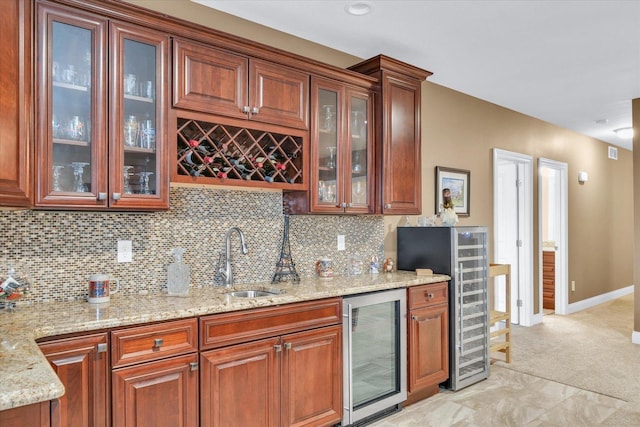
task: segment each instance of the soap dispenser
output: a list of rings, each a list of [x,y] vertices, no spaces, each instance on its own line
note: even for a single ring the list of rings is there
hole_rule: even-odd
[[[189,292],[190,278],[190,270],[189,266],[183,263],[182,260],[183,255],[186,249],[182,248],[175,248],[171,251],[175,259],[173,263],[170,263],[168,267],[167,288],[169,296],[187,296]]]

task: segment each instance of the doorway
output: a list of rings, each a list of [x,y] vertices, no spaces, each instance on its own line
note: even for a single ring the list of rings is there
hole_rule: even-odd
[[[493,149],[494,231],[494,263],[511,265],[511,301],[505,301],[504,286],[497,281],[495,285],[496,292],[494,304],[497,310],[504,309],[509,303],[512,323],[527,326],[534,324],[533,310],[534,306],[533,289],[533,161],[531,156],[499,149]]]
[[[567,314],[568,308],[568,180],[568,164],[544,158],[539,158],[538,163],[538,200],[539,236],[539,254],[540,302],[539,313],[543,313],[546,299],[553,298],[553,311],[558,314]],[[545,258],[553,261],[553,295],[545,294]],[[547,266],[546,270],[550,270],[551,266]]]

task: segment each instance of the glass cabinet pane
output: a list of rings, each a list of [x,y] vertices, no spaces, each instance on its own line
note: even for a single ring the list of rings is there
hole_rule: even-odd
[[[337,177],[339,161],[338,137],[339,121],[338,94],[337,92],[324,89],[319,89],[318,97],[320,110],[319,111],[318,132],[319,136],[317,161],[319,162],[318,169],[319,173],[318,180],[318,202],[321,204],[335,205],[337,200],[338,182]]]
[[[124,163],[120,181],[122,190],[125,195],[157,195],[157,164],[156,139],[156,125],[157,117],[156,113],[157,51],[157,46],[128,39],[124,39],[124,69],[122,85],[124,100],[122,137],[124,154],[123,159]]]
[[[52,107],[51,126],[50,130],[52,137],[52,168],[50,172],[51,192],[74,192],[78,193],[95,192],[91,178],[92,158],[92,119],[95,106],[92,97],[91,83],[92,77],[92,55],[93,31],[65,23],[53,21],[52,26],[51,50]]]
[[[368,172],[367,168],[369,140],[368,129],[368,100],[357,97],[351,97],[350,135],[349,136],[351,143],[351,176],[350,185],[351,203],[361,205],[368,205],[368,183],[367,176]]]

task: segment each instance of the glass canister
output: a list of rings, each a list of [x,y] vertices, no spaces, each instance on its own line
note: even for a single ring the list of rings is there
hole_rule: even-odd
[[[138,129],[139,125],[136,116],[130,115],[127,119],[124,125],[124,145],[127,146],[133,147],[137,145]]]

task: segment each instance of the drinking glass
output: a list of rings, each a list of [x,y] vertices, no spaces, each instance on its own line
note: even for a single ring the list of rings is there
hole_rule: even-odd
[[[85,165],[86,167],[90,163],[80,162],[72,162],[71,164],[73,168],[74,174],[74,192],[86,192],[85,186],[83,180],[83,174]]]
[[[329,156],[326,165],[327,168],[331,169],[335,169],[336,167],[336,147],[328,147],[329,152]]]

